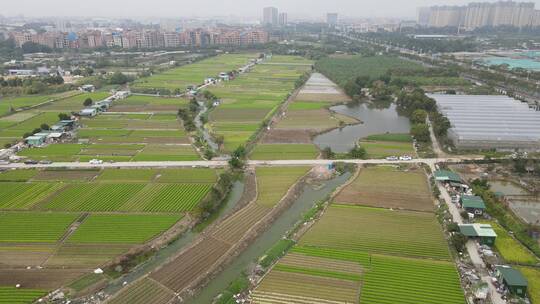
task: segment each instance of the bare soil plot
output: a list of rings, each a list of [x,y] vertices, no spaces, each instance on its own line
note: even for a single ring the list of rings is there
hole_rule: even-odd
[[[150,277],[171,289],[179,292],[188,287],[195,278],[209,271],[211,267],[230,247],[230,245],[221,241],[209,237],[204,239],[194,246],[185,251],[169,263],[166,264],[157,271],[151,274]]]
[[[264,134],[263,139],[262,137],[261,143],[266,144],[286,143],[295,144],[307,144],[312,143],[312,137],[314,134],[314,132],[307,130],[292,130],[276,129],[272,129]]]
[[[264,304],[273,303],[297,303],[301,304],[312,303],[330,304],[345,303],[357,303],[360,286],[360,283],[346,280],[295,273],[276,271],[271,271],[253,293],[252,298],[254,303]]]
[[[33,180],[48,181],[89,181],[95,177],[99,174],[99,170],[41,170],[37,175],[32,178]]]
[[[233,244],[241,239],[251,227],[265,216],[269,212],[269,208],[252,203],[224,221],[224,222],[220,224],[212,235],[215,238],[227,243]]]
[[[20,283],[22,288],[53,289],[66,284],[80,276],[86,272],[92,271],[88,269],[49,269],[45,268],[43,269],[0,269],[0,286],[14,286]]]
[[[0,243],[0,268],[9,267],[25,267],[31,265],[41,265],[53,252],[55,246],[50,244],[18,244]]]
[[[155,281],[149,278],[145,278],[132,284],[129,288],[122,291],[114,298],[107,302],[109,304],[145,304],[149,303],[156,304],[164,304],[168,303],[173,299],[174,295],[172,292]]]
[[[119,244],[77,244],[67,243],[61,245],[61,246],[54,255],[53,254],[44,266],[51,267],[82,268],[96,268],[117,256],[118,256],[129,250],[130,246]]]
[[[319,155],[319,151],[316,146],[310,143],[311,144],[261,144],[257,145],[251,154],[249,159],[260,160],[268,160],[299,159],[315,159]]]
[[[401,171],[393,167],[379,167],[362,168],[357,178],[340,192],[334,199],[335,202],[388,208],[392,208],[423,211],[433,211],[433,203],[425,174],[421,169],[405,171]]]
[[[277,128],[280,129],[295,129],[312,130],[319,132],[324,130],[338,127],[342,124],[347,124],[356,123],[356,120],[346,116],[334,114],[329,109],[316,109],[314,110],[296,110],[288,111],[285,117],[278,123]]]

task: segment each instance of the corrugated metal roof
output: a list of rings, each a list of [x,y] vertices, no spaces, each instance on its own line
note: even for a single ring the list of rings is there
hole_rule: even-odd
[[[522,275],[520,271],[509,266],[504,266],[498,265],[500,266],[496,266],[496,268],[503,278],[507,285],[512,286],[528,286],[528,283],[526,278]]]
[[[468,196],[466,195],[461,197],[461,201],[463,208],[470,208],[485,209],[486,207],[484,202],[482,198],[478,196]]]
[[[435,172],[435,176],[436,180],[446,180],[450,181],[461,182],[462,181],[459,175],[451,171],[447,170],[438,170],[436,171]]]
[[[474,223],[476,224],[461,224],[459,225],[460,231],[463,235],[471,237],[495,237],[497,236],[491,225],[487,224],[478,224]]]

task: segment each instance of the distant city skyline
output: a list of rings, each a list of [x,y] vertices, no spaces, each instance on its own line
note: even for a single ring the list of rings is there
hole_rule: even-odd
[[[404,18],[415,19],[417,7],[440,5],[464,5],[474,1],[462,0],[412,0],[397,4],[392,0],[345,0],[321,1],[297,0],[293,1],[281,0],[268,1],[264,0],[209,0],[189,1],[153,0],[150,6],[148,1],[132,0],[100,0],[77,2],[75,6],[73,0],[20,0],[3,3],[0,14],[6,16],[24,15],[30,17],[79,17],[83,16],[106,17],[198,17],[229,16],[248,17],[254,19],[261,19],[261,12],[264,7],[276,7],[280,11],[288,13],[288,19],[301,18],[313,18],[324,20],[327,13],[334,12],[344,17],[375,17]],[[537,8],[540,7],[540,0],[526,1],[535,3]]]

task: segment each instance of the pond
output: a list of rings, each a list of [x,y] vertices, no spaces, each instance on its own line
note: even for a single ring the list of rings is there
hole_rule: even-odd
[[[341,105],[332,107],[331,110],[337,113],[355,118],[361,121],[361,124],[353,125],[339,129],[335,129],[326,133],[319,135],[314,138],[314,142],[321,150],[329,146],[334,152],[341,153],[345,153],[355,146],[359,139],[372,135],[386,133],[409,133],[410,129],[410,123],[408,118],[398,114],[394,104],[384,109],[379,109],[369,104],[363,103],[354,103],[356,104]]]
[[[540,225],[540,200],[516,200],[512,199],[509,204],[512,211],[520,217],[526,222],[531,224]]]
[[[517,185],[511,182],[505,181],[501,181],[498,180],[494,181],[490,181],[489,184],[491,188],[492,191],[496,192],[500,192],[504,194],[505,196],[518,195],[529,195],[528,191]]]

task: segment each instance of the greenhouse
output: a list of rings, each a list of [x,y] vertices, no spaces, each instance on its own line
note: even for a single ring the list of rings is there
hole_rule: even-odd
[[[462,149],[487,149],[510,150],[518,149],[527,150],[540,150],[540,112],[529,108],[527,104],[506,96],[488,95],[456,95],[428,94],[429,97],[434,99],[440,112],[448,118],[452,126],[448,133],[449,138],[453,141],[456,147]]]

